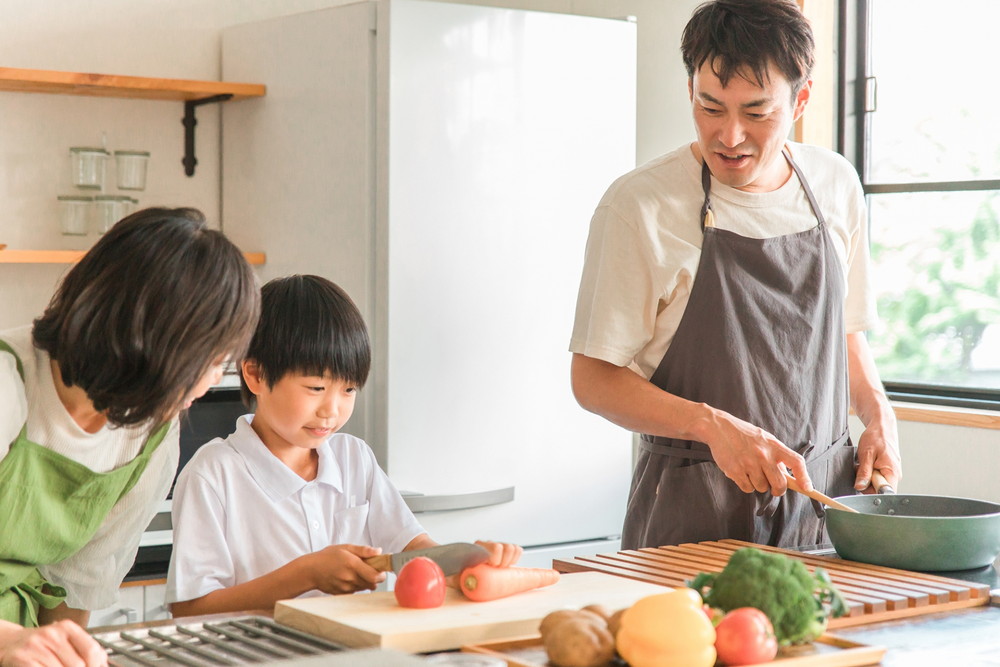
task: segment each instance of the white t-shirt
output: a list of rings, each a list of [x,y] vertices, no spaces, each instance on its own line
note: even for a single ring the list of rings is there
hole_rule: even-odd
[[[108,472],[132,461],[150,436],[150,425],[116,428],[105,426],[95,433],[87,433],[74,422],[58,397],[51,372],[50,359],[47,353],[34,347],[31,341],[31,326],[0,332],[0,337],[16,351],[23,365],[25,378],[22,383],[12,354],[0,353],[0,459],[5,458],[11,445],[27,419],[27,435],[30,440],[79,463],[96,472]],[[156,512],[158,503],[166,498],[175,473],[179,457],[179,424],[175,419],[167,435],[149,460],[146,470],[134,487],[116,504],[92,540],[79,551],[64,561],[38,568],[47,579],[67,589],[68,607],[90,610],[106,607],[117,602],[119,586],[133,563],[141,535]]]
[[[627,366],[648,379],[662,361],[687,306],[701,255],[702,237],[700,213],[704,198],[701,182],[701,167],[688,144],[640,167],[614,181],[599,204],[591,222],[570,350],[623,367]],[[877,318],[874,298],[869,282],[870,259],[867,234],[867,214],[862,188],[855,169],[838,153],[810,145],[789,143],[790,151],[814,193],[841,263],[846,283],[845,334],[873,327]],[[711,197],[716,227],[754,238],[766,238],[802,232],[818,224],[796,174],[782,186],[773,192],[749,193],[729,187],[712,178]]]
[[[274,571],[294,559],[336,544],[354,544],[381,547],[385,553],[401,551],[412,539],[425,532],[381,468],[367,444],[354,436],[335,432],[319,449],[318,473],[315,480],[304,481],[266,448],[251,426],[252,414],[238,418],[235,431],[225,439],[216,439],[199,448],[179,476],[173,497],[173,553],[169,567],[166,597],[168,603],[198,598],[216,590],[244,583]]]

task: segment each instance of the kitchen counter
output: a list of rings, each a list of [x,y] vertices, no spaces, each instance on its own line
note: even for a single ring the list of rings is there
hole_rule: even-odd
[[[830,633],[865,645],[887,648],[882,664],[889,667],[931,664],[952,664],[958,667],[1000,664],[997,658],[1000,631],[1000,562],[989,567],[970,571],[934,573],[947,577],[990,586],[992,594],[990,605],[958,609],[833,629]],[[392,653],[392,663],[384,662],[392,652],[364,651],[350,651],[349,653],[329,655],[325,658],[337,660],[326,664],[426,664],[421,657]],[[268,612],[253,611],[245,613],[185,618],[178,621],[162,621],[94,629],[93,632],[140,629],[248,615],[271,616]],[[293,664],[304,664],[301,659],[297,659]],[[412,657],[410,662],[397,660]]]
[[[885,647],[887,651],[881,664],[889,667],[923,665],[954,665],[958,667],[969,667],[1000,664],[1000,557],[993,565],[975,570],[934,573],[971,582],[988,584],[991,588],[991,605],[838,629],[835,634],[860,643]]]

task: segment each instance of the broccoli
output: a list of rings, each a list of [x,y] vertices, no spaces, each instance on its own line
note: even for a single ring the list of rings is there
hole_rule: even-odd
[[[740,607],[756,607],[765,613],[771,621],[778,641],[782,645],[807,643],[820,636],[825,631],[829,615],[842,616],[848,612],[846,602],[834,586],[825,570],[817,567],[812,575],[802,562],[777,553],[770,553],[748,546],[734,552],[725,568],[719,573],[700,573],[687,585],[699,592],[707,605],[727,612]]]

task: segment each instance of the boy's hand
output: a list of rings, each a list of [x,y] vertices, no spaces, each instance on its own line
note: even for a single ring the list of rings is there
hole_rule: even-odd
[[[379,555],[382,549],[369,546],[343,544],[345,545],[333,545],[314,553],[313,572],[316,582],[316,588],[327,594],[338,594],[351,593],[361,590],[374,590],[377,584],[385,580],[386,575],[365,563],[364,559]]]
[[[475,543],[485,548],[490,552],[489,564],[496,567],[507,567],[517,563],[523,552],[523,548],[516,544],[477,540]]]

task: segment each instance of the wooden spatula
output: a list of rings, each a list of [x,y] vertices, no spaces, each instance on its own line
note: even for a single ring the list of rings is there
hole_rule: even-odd
[[[827,506],[844,511],[857,513],[857,510],[845,505],[814,489],[807,492],[799,485],[795,478],[786,472],[786,481],[789,489],[807,496]]]

